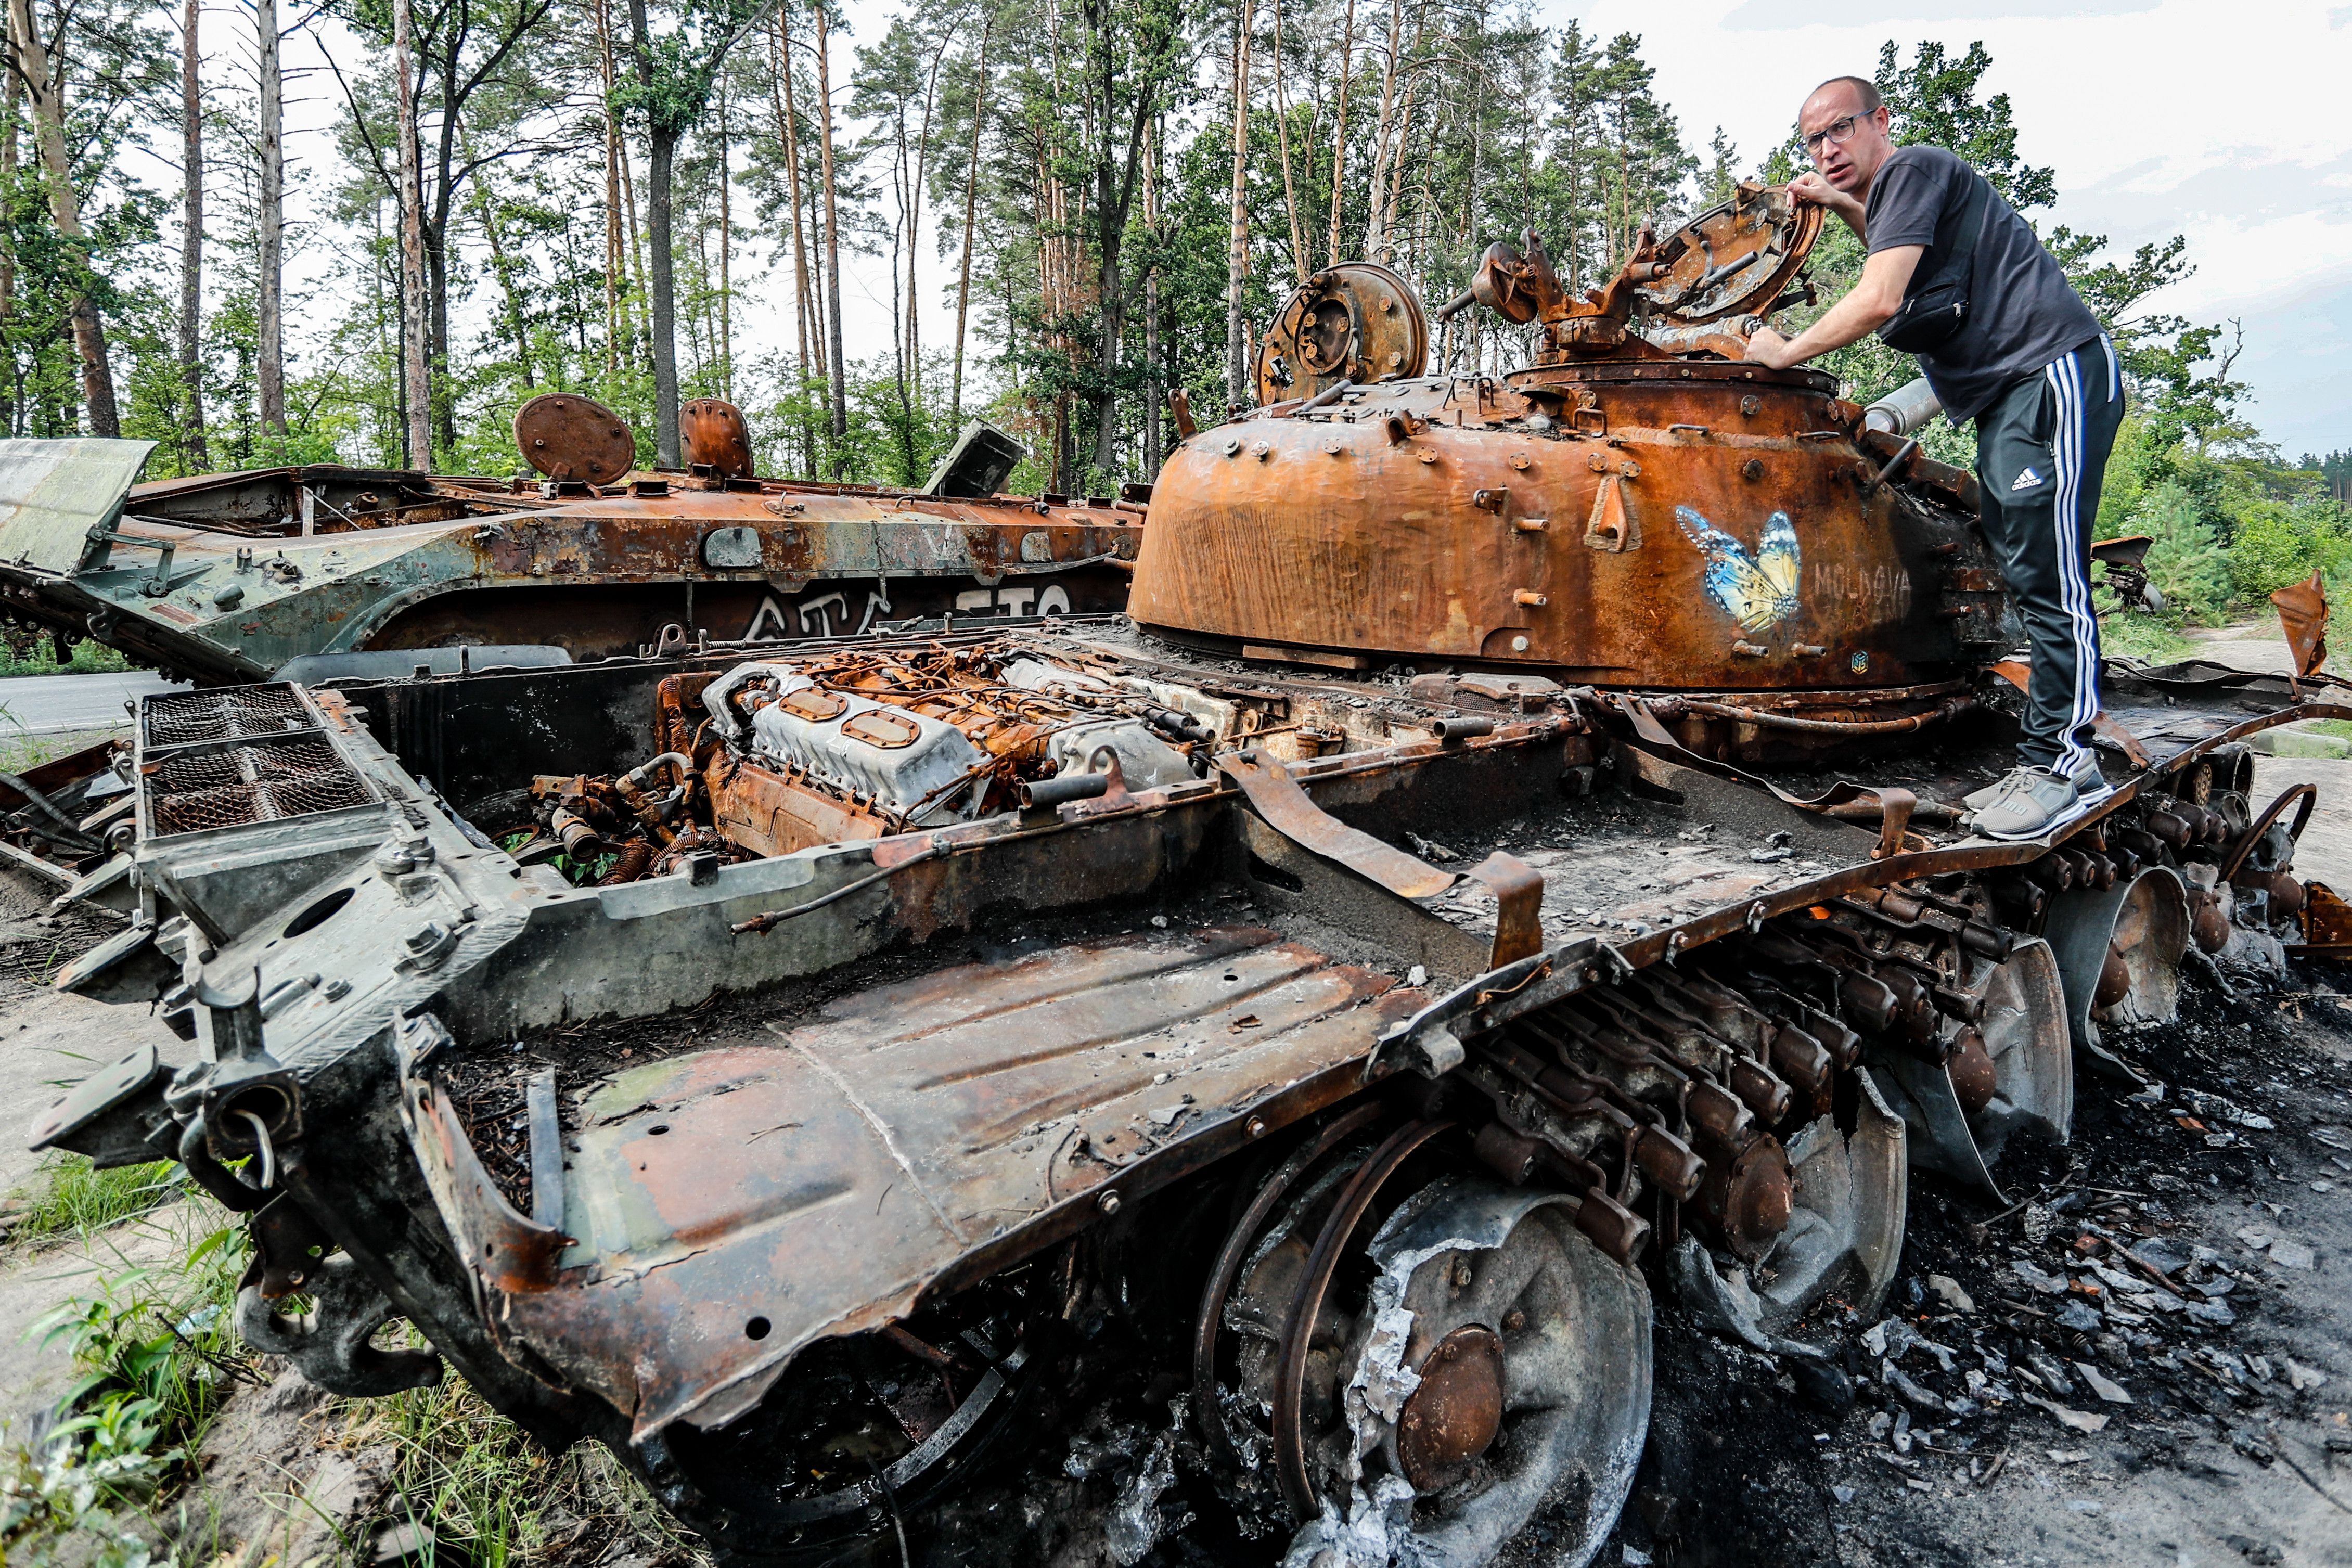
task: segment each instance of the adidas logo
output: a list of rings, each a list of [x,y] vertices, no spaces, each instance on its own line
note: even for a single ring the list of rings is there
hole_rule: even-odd
[[[2012,492],[2029,489],[2042,486],[2044,482],[2043,479],[2030,466],[2021,471],[2010,488]]]

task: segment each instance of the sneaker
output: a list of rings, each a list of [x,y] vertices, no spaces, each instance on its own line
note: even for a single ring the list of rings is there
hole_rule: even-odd
[[[2072,774],[2078,802],[2085,807],[2101,803],[2112,796],[2115,789],[2106,782],[2095,757],[2085,760]],[[1969,794],[1963,797],[1963,804],[1969,812],[1980,810],[1990,805],[2007,788],[2012,774]]]
[[[2071,777],[2046,768],[2026,766],[2015,769],[1989,792],[1990,797],[1973,810],[1965,822],[1979,836],[2000,840],[2035,839],[2081,816],[2086,809]]]
[[[2077,802],[2085,808],[2103,802],[2112,796],[2114,790],[2105,778],[2095,756],[2087,756],[2074,772],[2071,778],[2075,786]]]

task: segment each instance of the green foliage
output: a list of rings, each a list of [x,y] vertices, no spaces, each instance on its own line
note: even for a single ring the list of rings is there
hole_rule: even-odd
[[[2285,503],[2269,499],[2251,502],[2239,513],[2229,548],[2231,579],[2240,599],[2257,604],[2280,588],[2309,578],[2315,570],[2329,583],[2342,578],[2352,563],[2352,518],[2332,499]]]
[[[185,1192],[184,1179],[175,1163],[163,1162],[99,1170],[84,1156],[68,1153],[50,1156],[37,1174],[31,1201],[11,1215],[10,1246],[37,1246],[61,1237],[88,1237]]]
[[[19,644],[16,639],[0,640],[0,678],[69,673],[76,674],[124,672],[133,668],[120,651],[87,638],[72,643],[68,662],[61,665],[57,661],[53,639],[44,633],[25,637]]]
[[[461,1379],[452,1377],[433,1387],[405,1391],[379,1400],[335,1402],[345,1425],[345,1440],[355,1444],[391,1441],[398,1452],[393,1482],[414,1520],[430,1523],[437,1542],[434,1559],[490,1568],[539,1560],[589,1542],[592,1553],[667,1558],[680,1554],[686,1543],[644,1487],[601,1444],[584,1443],[562,1455],[549,1455],[511,1421],[494,1411]]]
[[[2154,541],[2147,558],[2147,575],[2167,602],[2166,615],[2179,624],[2220,626],[2227,619],[2232,584],[2230,561],[2191,491],[2176,481],[2166,481],[2148,492],[2128,520],[2127,531],[2148,534]]]
[[[27,1337],[68,1350],[79,1376],[58,1405],[59,1418],[37,1450],[20,1443],[0,1456],[0,1562],[89,1563],[95,1568],[147,1568],[151,1553],[131,1516],[176,1475],[235,1383],[253,1381],[252,1360],[233,1331],[233,1305],[249,1252],[245,1226],[205,1200],[195,1199],[143,1224],[170,1227],[163,1247],[181,1261],[168,1267],[131,1266],[118,1249],[92,1247],[96,1272],[90,1292],[69,1299],[35,1325]]]

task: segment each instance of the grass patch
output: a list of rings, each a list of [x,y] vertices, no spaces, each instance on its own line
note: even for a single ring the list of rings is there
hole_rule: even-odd
[[[115,673],[136,668],[119,650],[91,640],[84,639],[72,645],[68,661],[62,664],[56,659],[52,639],[44,635],[31,641],[21,652],[0,644],[0,678],[65,674]]]
[[[79,1376],[58,1406],[58,1419],[37,1447],[13,1436],[0,1457],[0,1563],[69,1562],[96,1568],[149,1568],[154,1528],[144,1516],[158,1494],[181,1479],[205,1431],[236,1384],[257,1382],[255,1355],[241,1345],[233,1328],[233,1301],[249,1254],[244,1224],[209,1201],[196,1198],[145,1221],[176,1261],[165,1267],[136,1264],[116,1245],[93,1251],[93,1289],[67,1300],[36,1325],[29,1337],[68,1349]]]
[[[2117,611],[2100,617],[2100,643],[2104,654],[2140,658],[2151,665],[2169,664],[2193,656],[2196,645],[2165,618],[2148,614]]]
[[[394,1482],[400,1502],[395,1521],[429,1523],[440,1550],[475,1568],[493,1568],[585,1555],[679,1556],[694,1549],[643,1486],[603,1445],[585,1440],[560,1456],[547,1453],[455,1375],[437,1385],[374,1400],[337,1400],[343,1422],[337,1441],[352,1448],[390,1442],[397,1452]]]
[[[37,1174],[35,1194],[11,1214],[10,1246],[37,1246],[64,1237],[87,1237],[152,1208],[188,1191],[174,1162],[163,1162],[99,1170],[84,1155],[61,1153],[49,1156]]]
[[[21,773],[101,742],[128,734],[128,725],[39,734],[28,733],[14,723],[5,705],[0,705],[0,771]]]

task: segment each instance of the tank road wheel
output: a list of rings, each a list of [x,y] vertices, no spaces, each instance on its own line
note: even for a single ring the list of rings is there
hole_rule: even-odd
[[[2069,1030],[2084,1066],[2113,1078],[2137,1082],[2137,1077],[2105,1048],[2098,1034],[2101,1026],[2169,1022],[2178,1013],[2179,967],[2191,937],[2188,890],[2178,870],[2155,866],[2110,889],[2065,892],[2053,900],[2044,927],[2065,994]]]
[[[1313,1173],[1300,1165],[1278,1218],[1254,1235],[1260,1205],[1235,1228],[1242,1266],[1202,1339],[1213,1365],[1219,1338],[1234,1348],[1230,1385],[1202,1390],[1226,1443],[1249,1464],[1270,1458],[1299,1554],[1333,1550],[1341,1563],[1486,1563],[1540,1513],[1556,1531],[1544,1562],[1578,1568],[1606,1536],[1631,1487],[1646,1432],[1651,1392],[1650,1302],[1643,1277],[1609,1258],[1575,1226],[1573,1197],[1450,1173],[1424,1182],[1380,1222],[1375,1206],[1383,1188],[1447,1124],[1416,1121],[1368,1150],[1360,1141]]]
[[[1811,1121],[1790,1139],[1785,1151],[1794,1177],[1790,1223],[1764,1258],[1759,1318],[1764,1327],[1779,1333],[1834,1291],[1864,1314],[1874,1313],[1897,1272],[1905,1231],[1907,1199],[1906,1128],[1867,1072],[1857,1069],[1841,1075],[1837,1111]]]
[[[1941,1065],[1903,1049],[1881,1049],[1869,1066],[1878,1088],[1906,1124],[1911,1163],[2000,1194],[1990,1172],[2011,1135],[2022,1128],[2063,1146],[2070,1138],[2073,1100],[2072,1056],[2066,1000],[2051,945],[2038,938],[2017,942],[2006,961],[1989,964],[1972,990],[1983,1000],[1979,1022],[1954,1026],[1942,1039],[1949,1057]]]
[[[1023,1405],[1041,1361],[1017,1298],[983,1288],[974,1294],[998,1298],[949,1323],[915,1319],[901,1330],[816,1342],[802,1352],[760,1406],[730,1426],[707,1432],[680,1424],[667,1433],[669,1452],[693,1495],[679,1511],[719,1550],[722,1560],[834,1565],[898,1563],[908,1521],[976,1483],[1013,1449]]]

